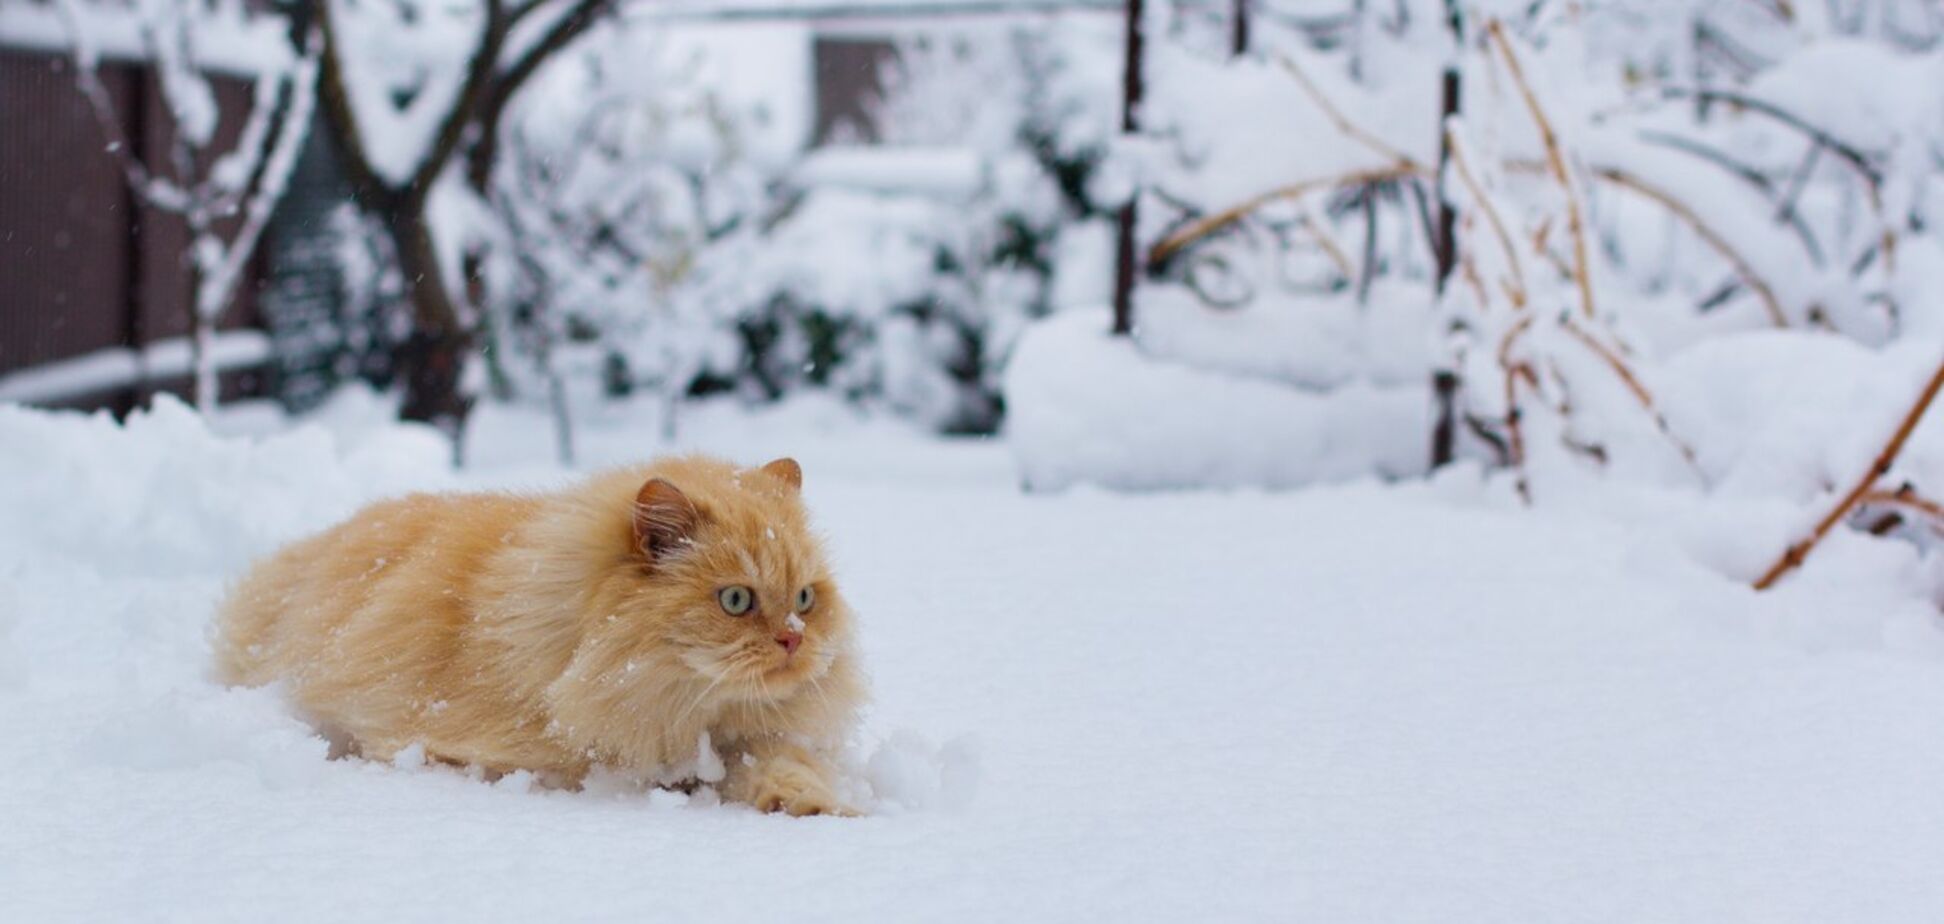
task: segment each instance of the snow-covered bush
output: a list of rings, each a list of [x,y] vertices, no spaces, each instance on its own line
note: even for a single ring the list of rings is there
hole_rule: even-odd
[[[711,56],[707,37],[668,34],[622,24],[598,31],[532,87],[509,118],[489,193],[504,235],[486,270],[496,386],[502,395],[545,392],[564,419],[569,390],[585,401],[649,388],[676,402],[713,369],[736,369],[740,359],[739,327],[745,304],[762,296],[747,268],[773,207],[771,189],[793,149],[773,139],[764,105],[721,92],[725,62]]]
[[[780,285],[772,327],[796,345],[777,362],[760,363],[786,375],[796,368],[946,431],[987,432],[997,426],[1004,408],[999,378],[1019,333],[1030,320],[1050,314],[1066,290],[1105,283],[1103,213],[1092,188],[1111,136],[1118,36],[1110,21],[1058,18],[1045,22],[899,35],[881,81],[886,91],[876,110],[881,147],[828,149],[814,153],[796,176],[806,193],[778,222],[766,259]],[[789,336],[809,318],[809,337]]]
[[[1583,470],[1706,491],[1749,479],[1742,466],[1784,467],[1797,504],[1848,486],[1817,509],[1812,537],[1875,503],[1930,521],[1944,510],[1925,499],[1919,459],[1897,460],[1932,393],[1901,363],[1869,388],[1880,401],[1851,432],[1754,447],[1706,413],[1709,387],[1695,387],[1694,355],[1734,366],[1776,329],[1802,332],[1787,372],[1842,390],[1849,351],[1934,344],[1944,292],[1935,227],[1944,162],[1944,22],[1895,2],[1797,6],[1681,0],[1650,4],[1417,3],[1344,3],[1336,14],[1265,11],[1241,55],[1213,38],[1210,18],[1165,7],[1148,18],[1150,93],[1129,159],[1141,174],[1140,216],[1151,276],[1137,293],[1134,347],[1161,376],[1181,377],[1174,366],[1337,397],[1374,388],[1406,388],[1439,413],[1416,435],[1427,462],[1467,456],[1510,469],[1520,495],[1543,495],[1544,471]],[[1050,401],[1021,420],[1096,412],[1102,396],[1061,375],[1021,375],[1013,402]],[[1145,486],[1157,480],[1113,465],[1066,465],[1074,451],[1049,435],[1019,446],[1027,471]],[[1271,473],[1219,465],[1171,469],[1164,482],[1295,483],[1331,470],[1298,453]],[[1132,446],[1166,443],[1170,416],[1140,414],[1105,412],[1148,429]]]
[[[1087,189],[1108,137],[1115,39],[1111,28],[1000,28],[905,37],[885,75],[881,146],[798,150],[765,99],[732,92],[732,70],[764,36],[745,29],[694,30],[622,23],[595,32],[569,61],[542,74],[510,116],[490,197],[506,236],[485,276],[491,299],[496,380],[504,393],[547,395],[558,405],[646,388],[674,404],[691,395],[729,391],[762,401],[798,388],[824,388],[948,432],[990,432],[1002,413],[997,374],[1023,324],[1052,310],[1056,288],[1107,270],[1085,239],[1099,213]]]

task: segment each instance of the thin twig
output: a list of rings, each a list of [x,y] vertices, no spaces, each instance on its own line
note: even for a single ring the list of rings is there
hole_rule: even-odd
[[[1391,161],[1395,167],[1421,173],[1429,172],[1414,159],[1349,120],[1321,91],[1292,58],[1282,54],[1275,54],[1275,60],[1292,76],[1311,99],[1341,133]]]
[[[1858,501],[1858,506],[1885,506],[1902,508],[1919,513],[1927,517],[1933,530],[1944,534],[1944,504],[1919,494],[1913,485],[1906,483],[1893,491],[1874,489],[1866,492]]]
[[[1554,128],[1526,78],[1518,58],[1506,36],[1501,22],[1495,19],[1487,24],[1487,32],[1499,50],[1537,128],[1546,151],[1549,168],[1566,198],[1566,207],[1574,257],[1573,278],[1581,296],[1581,312],[1589,318],[1596,314],[1584,220],[1577,188],[1574,183]]]
[[[1766,199],[1773,199],[1776,195],[1773,183],[1759,171],[1695,140],[1674,134],[1643,129],[1638,135],[1641,140],[1686,153],[1714,164],[1759,192]],[[1796,234],[1813,264],[1819,267],[1825,264],[1826,258],[1821,246],[1797,209],[1783,209],[1779,217],[1786,222]]]
[[[1684,222],[1732,265],[1736,273],[1747,286],[1757,294],[1775,327],[1786,327],[1790,324],[1773,289],[1756,272],[1748,260],[1720,233],[1707,224],[1692,208],[1669,193],[1615,167],[1601,167],[1594,170],[1595,176],[1655,201]]]
[[[1320,189],[1378,183],[1410,176],[1422,175],[1422,168],[1395,166],[1380,169],[1353,171],[1333,176],[1301,181],[1264,192],[1237,204],[1195,220],[1154,245],[1149,254],[1149,264],[1159,264],[1188,245],[1212,234],[1240,220],[1268,203],[1282,199],[1296,198]]]
[[[1523,309],[1527,301],[1527,287],[1522,263],[1506,225],[1490,198],[1469,168],[1464,146],[1454,133],[1447,130],[1446,135],[1450,153],[1450,163],[1487,219],[1506,257],[1512,278],[1507,286],[1507,293],[1515,308]]]
[[[1703,102],[1719,101],[1765,115],[1804,134],[1815,144],[1827,149],[1853,168],[1864,181],[1866,196],[1880,225],[1879,243],[1884,252],[1886,272],[1894,271],[1897,243],[1895,224],[1885,215],[1882,199],[1883,171],[1871,156],[1820,127],[1811,124],[1796,114],[1773,103],[1735,91],[1712,88],[1665,87],[1660,92],[1665,98],[1690,98]]]
[[[1570,318],[1563,321],[1562,325],[1568,334],[1605,362],[1635,399],[1649,415],[1662,435],[1674,446],[1696,475],[1702,474],[1696,454],[1690,445],[1675,433],[1653,396],[1619,353],[1576,324]]]
[[[1757,590],[1766,590],[1790,571],[1800,566],[1814,548],[1837,523],[1841,522],[1889,470],[1917,425],[1944,384],[1944,363],[1940,363],[1871,464],[1859,477],[1854,485],[1822,519],[1818,521],[1809,535],[1789,546],[1753,586]]]

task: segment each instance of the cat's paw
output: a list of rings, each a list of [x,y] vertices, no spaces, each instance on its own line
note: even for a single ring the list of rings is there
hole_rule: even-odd
[[[750,803],[762,812],[781,812],[794,817],[825,815],[856,817],[863,813],[839,799],[819,769],[808,763],[789,759],[771,761],[761,770],[753,781]]]
[[[841,817],[859,817],[861,813],[841,802],[826,792],[794,792],[770,791],[759,795],[755,803],[758,809],[767,813],[781,812],[794,817],[829,815]]]

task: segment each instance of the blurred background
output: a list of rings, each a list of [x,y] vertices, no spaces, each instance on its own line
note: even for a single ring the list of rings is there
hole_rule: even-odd
[[[1928,0],[1451,0],[3,0],[0,20],[0,399],[126,413],[164,392],[263,423],[311,411],[348,387],[377,393],[397,416],[440,426],[463,454],[466,424],[482,405],[546,414],[560,458],[572,459],[576,420],[619,414],[669,436],[695,401],[758,406],[807,392],[944,435],[1014,432],[1030,483],[1295,483],[1359,474],[1412,475],[1460,457],[1513,468],[1555,451],[1605,469],[1690,470],[1720,395],[1682,400],[1679,357],[1712,342],[1773,375],[1790,367],[1742,336],[1782,328],[1832,334],[1810,350],[1884,346],[1939,330],[1940,6]],[[1133,470],[1113,459],[1158,448],[1189,459]]]

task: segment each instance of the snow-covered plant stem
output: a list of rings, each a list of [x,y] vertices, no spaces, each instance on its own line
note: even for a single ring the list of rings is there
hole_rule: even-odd
[[[1564,153],[1556,129],[1526,78],[1518,56],[1505,34],[1503,25],[1497,18],[1487,22],[1487,34],[1499,53],[1539,133],[1545,150],[1548,169],[1564,195],[1567,220],[1573,255],[1572,277],[1580,296],[1580,313],[1589,318],[1596,316],[1586,229],[1584,196]]]
[[[1852,486],[1813,527],[1809,534],[1788,547],[1753,585],[1756,590],[1765,590],[1773,586],[1784,576],[1801,565],[1826,535],[1866,498],[1889,471],[1912,433],[1944,385],[1944,362],[1940,362],[1873,460]]]

